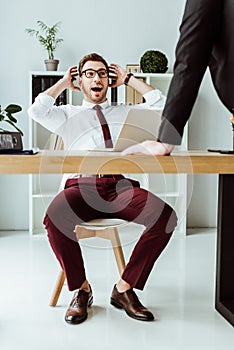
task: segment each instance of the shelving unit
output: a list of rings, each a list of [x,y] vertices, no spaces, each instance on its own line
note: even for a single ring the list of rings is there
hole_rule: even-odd
[[[143,187],[151,191],[170,204],[175,208],[179,219],[179,223],[176,231],[185,235],[186,229],[186,207],[187,185],[187,175],[180,174],[178,175],[163,174],[159,175],[155,174],[146,174],[142,175],[138,174],[127,174],[132,178],[137,179]],[[46,175],[40,174],[38,175],[29,175],[29,230],[30,234],[45,233],[42,221],[47,207],[59,189],[62,175]],[[29,75],[30,84],[29,99],[30,106],[38,94],[43,90],[54,84],[57,80],[63,76],[65,72],[49,72],[31,71]],[[29,118],[29,132],[30,148],[35,147],[42,149],[50,149],[50,132]],[[172,75],[173,74],[150,74],[138,73],[134,76],[145,80],[149,84],[159,88],[166,96]],[[69,103],[80,104],[83,98],[82,94],[74,94],[69,90],[57,99],[56,104]],[[126,103],[126,86],[121,86],[118,90],[118,102]],[[184,132],[183,145],[187,146],[187,131]],[[108,97],[110,99],[110,92]]]
[[[29,232],[31,235],[45,232],[42,221],[47,207],[57,192],[58,192],[62,176],[57,174],[51,175],[40,174],[38,175],[29,175]],[[51,86],[63,76],[65,72],[53,71],[44,72],[38,71],[31,71],[29,74],[29,104],[31,105],[34,101],[35,97],[41,92]],[[29,148],[50,149],[50,132],[39,124],[29,118]],[[71,91],[66,91],[60,95],[56,101],[57,105],[69,103],[73,103],[73,95]]]

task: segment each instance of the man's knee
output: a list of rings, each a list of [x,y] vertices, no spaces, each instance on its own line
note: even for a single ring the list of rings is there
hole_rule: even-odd
[[[158,234],[172,234],[177,224],[177,216],[175,211],[171,206],[164,202],[165,203],[162,202],[160,206],[155,207],[151,207],[150,211],[145,212],[144,221],[144,225],[149,229],[150,229],[154,228]]]
[[[170,214],[165,228],[165,233],[172,233],[175,229],[177,225],[178,220],[177,215],[174,209],[170,207],[170,211],[169,209]]]
[[[171,206],[166,203],[164,203],[164,206],[159,218],[155,224],[159,227],[160,227],[160,231],[165,233],[167,234],[172,234],[177,224],[178,218],[177,220],[177,215],[175,211]]]

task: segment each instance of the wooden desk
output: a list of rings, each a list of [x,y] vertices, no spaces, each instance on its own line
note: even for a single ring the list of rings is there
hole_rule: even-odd
[[[122,157],[119,153],[109,152],[99,152],[73,151],[68,153],[63,151],[42,151],[35,155],[0,155],[0,174],[34,174],[77,173],[81,172],[86,173],[118,174],[125,173],[161,173],[174,174],[178,173],[191,174],[234,174],[234,157],[230,155],[223,155],[216,153],[212,153],[199,151],[179,152],[175,153],[171,156],[156,156],[134,155]]]
[[[0,155],[0,174],[33,174],[78,173],[76,172],[87,173],[117,174],[124,173],[163,173],[174,174],[178,173],[193,174],[219,174],[219,182],[218,214],[217,235],[216,291],[215,303],[216,309],[234,326],[234,236],[233,232],[234,194],[234,156],[214,153],[195,151],[174,153],[170,156],[159,157],[153,156],[138,155],[122,157],[119,153],[99,152],[84,152],[44,151],[34,155]]]

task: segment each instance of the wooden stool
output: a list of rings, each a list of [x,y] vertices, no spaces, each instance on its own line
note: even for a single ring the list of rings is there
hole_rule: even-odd
[[[118,232],[118,227],[125,225],[129,222],[119,219],[96,219],[88,222],[84,222],[80,224],[75,226],[74,232],[76,233],[77,240],[86,238],[95,237],[106,239],[111,241],[113,252],[114,252],[117,265],[120,274],[121,276],[125,267],[125,262],[122,248]],[[49,306],[56,306],[59,297],[65,280],[65,274],[63,270],[61,270],[58,277],[50,302]]]

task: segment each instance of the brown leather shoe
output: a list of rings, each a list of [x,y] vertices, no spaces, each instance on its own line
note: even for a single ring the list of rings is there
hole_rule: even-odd
[[[79,290],[75,292],[72,300],[66,312],[65,317],[65,321],[70,324],[78,324],[85,321],[86,320],[88,315],[87,310],[87,308],[91,306],[93,302],[93,297],[91,287],[90,288],[90,292],[86,292],[85,290]]]
[[[137,296],[133,290],[134,289],[130,289],[125,292],[121,293],[117,291],[116,284],[113,289],[110,301],[111,304],[117,308],[122,309],[124,309],[128,316],[129,316],[135,319],[143,321],[150,321],[154,320],[154,317],[152,313],[145,307],[141,304]]]

